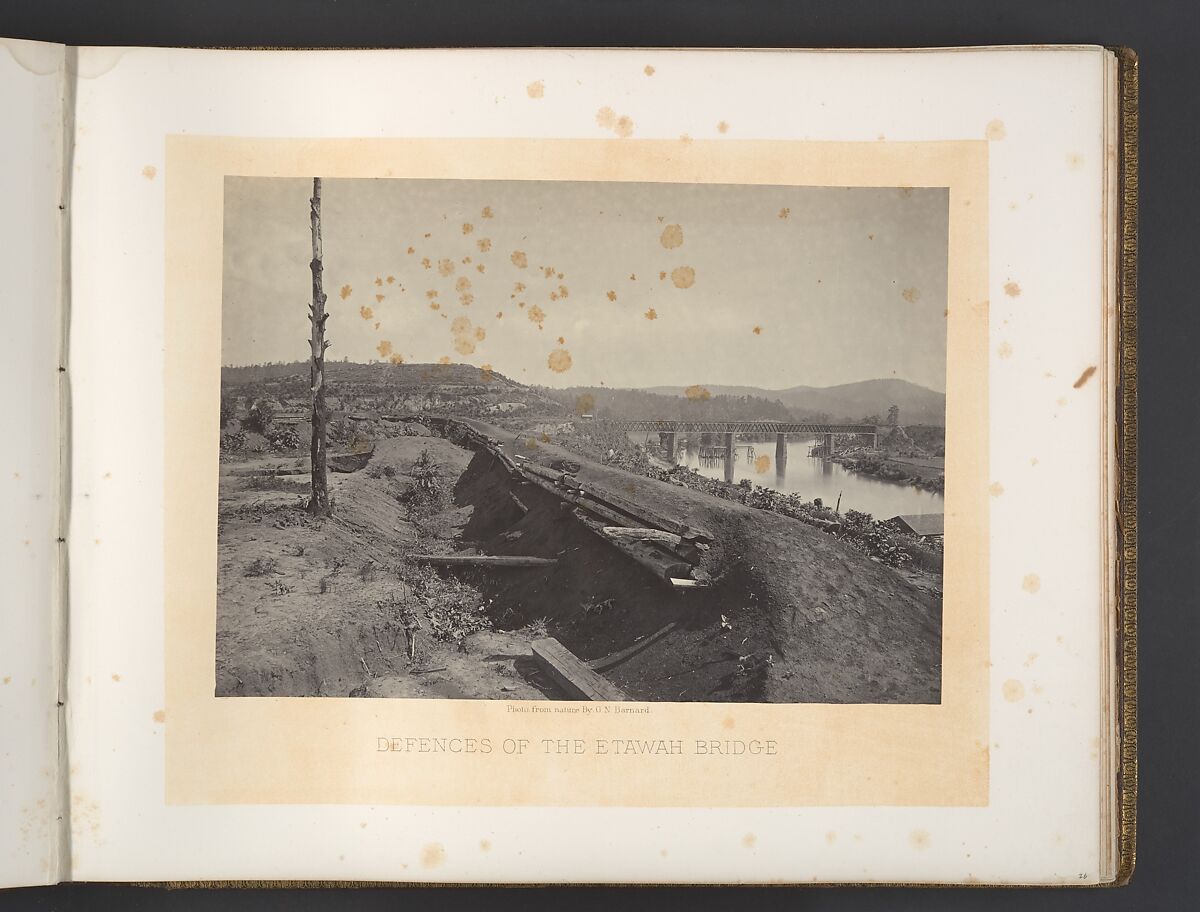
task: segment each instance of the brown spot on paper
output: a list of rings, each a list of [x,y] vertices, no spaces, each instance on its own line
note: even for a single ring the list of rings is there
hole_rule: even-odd
[[[606,295],[606,296],[611,302],[615,302],[617,299],[617,293],[613,290],[609,290]]]
[[[653,320],[657,319],[657,313],[655,309],[651,307],[644,313],[644,317],[648,320]]]
[[[1010,297],[1018,297],[1021,293],[1021,289],[1018,283],[1014,281],[1005,282],[1004,289],[1005,293]]]
[[[369,321],[373,319],[374,313],[372,308],[364,305],[360,307],[360,315],[363,320]]]
[[[512,253],[510,259],[515,266],[522,269],[527,268],[528,262],[526,252],[517,250]]]
[[[751,833],[747,833],[742,840],[742,845],[746,848],[753,848],[757,842],[757,838],[755,834]]]
[[[764,473],[769,469],[771,462],[771,457],[764,455],[756,457],[754,465],[757,473]]]
[[[1077,153],[1069,153],[1066,159],[1068,168],[1071,170],[1081,170],[1084,163],[1084,155]]]
[[[633,122],[631,118],[625,115],[618,116],[611,107],[605,106],[598,110],[596,116],[596,122],[602,128],[613,131],[619,137],[626,138],[633,134]]]
[[[476,346],[474,340],[465,335],[456,337],[454,341],[453,346],[458,353],[464,355],[468,355],[474,353]]]
[[[118,683],[121,681],[121,675],[114,672],[111,676],[111,681]]]
[[[490,238],[482,238],[477,240],[477,246],[481,253],[490,251],[492,243]]]
[[[1077,380],[1073,384],[1073,389],[1079,389],[1083,387],[1097,370],[1096,366],[1093,365],[1088,367],[1082,372]]]
[[[382,303],[385,297],[385,295],[381,294],[376,294],[375,297],[377,303]]]
[[[677,224],[672,224],[665,227],[662,232],[660,238],[660,242],[663,247],[667,249],[674,249],[680,247],[683,242],[683,231],[681,226]]]
[[[994,482],[989,487],[989,494],[993,497],[1000,497],[1004,492],[1004,488],[1002,484],[998,482]]]
[[[985,132],[986,139],[996,141],[1003,140],[1006,136],[1006,127],[1003,121],[999,119],[993,119],[986,125]]]
[[[447,277],[455,272],[456,266],[452,259],[446,258],[438,260],[438,271],[441,276]]]
[[[756,325],[752,330],[753,334],[757,335],[761,335],[762,331],[762,327]]]
[[[1013,353],[1013,349],[1010,343],[1005,341],[998,346],[997,351],[998,356],[1002,359],[1010,358]]]
[[[157,723],[164,723],[166,719],[166,715],[165,710],[159,709],[154,712],[152,716],[153,721]]]
[[[377,345],[377,350],[381,358],[385,358],[390,355],[393,349],[393,346],[391,342],[387,340],[383,340]]]
[[[726,134],[729,130],[729,125],[726,121],[722,120],[717,125],[717,129],[720,134]]]
[[[654,75],[655,71],[655,67],[651,65],[646,65],[643,71],[646,76],[650,76]]]
[[[532,99],[540,99],[544,97],[544,82],[541,80],[537,80],[527,85],[526,90],[528,97]]]
[[[535,304],[528,311],[528,319],[532,322],[536,323],[540,329],[545,319],[546,315],[540,306]]]
[[[340,295],[343,300],[348,299],[352,293],[352,286],[348,284],[341,286]]]
[[[141,172],[144,178],[152,181],[156,177],[157,171],[156,167],[152,165],[145,165]]]
[[[1006,701],[1011,702],[1017,702],[1024,698],[1025,692],[1025,688],[1021,681],[1014,679],[1007,679],[1002,686],[1002,693]]]
[[[386,282],[390,285],[395,283],[395,279],[394,275],[388,275],[386,278]]]
[[[486,852],[490,850],[492,846],[490,840],[484,839],[480,841],[480,850]]]
[[[725,729],[730,730],[734,728],[736,723],[733,717],[729,716],[722,720],[722,727]]]
[[[674,269],[671,274],[672,283],[678,288],[683,289],[691,288],[695,281],[695,272],[693,268],[689,266],[681,266]]]
[[[790,208],[786,207],[779,209],[778,218],[782,220],[786,220],[790,215]]]
[[[486,219],[490,219],[494,217],[494,213],[491,206],[484,206],[481,212],[481,217]]]
[[[1033,594],[1038,592],[1041,586],[1040,577],[1034,573],[1030,573],[1025,576],[1022,583],[1022,589],[1028,593]]]
[[[684,391],[686,398],[693,401],[702,401],[710,399],[712,394],[707,388],[697,384],[687,387]]]
[[[572,365],[572,358],[568,351],[564,349],[556,349],[548,356],[548,367],[557,373],[562,373],[570,369]]]
[[[927,849],[931,844],[932,840],[929,832],[923,829],[917,829],[910,832],[910,842],[912,846],[918,849]]]
[[[919,290],[915,288],[907,288],[902,291],[901,297],[910,303],[914,303],[919,299],[920,295]]]
[[[377,276],[374,280],[374,284],[378,287],[382,287],[383,283],[383,280],[381,276]]]
[[[588,392],[577,396],[575,403],[575,414],[582,415],[592,414],[594,410],[595,404],[594,396]]]
[[[466,276],[460,276],[455,283],[455,290],[460,293],[469,290],[471,287],[471,280]]]
[[[444,846],[440,843],[434,842],[424,846],[421,855],[421,864],[423,868],[430,869],[437,868],[445,862],[446,858],[446,852]]]

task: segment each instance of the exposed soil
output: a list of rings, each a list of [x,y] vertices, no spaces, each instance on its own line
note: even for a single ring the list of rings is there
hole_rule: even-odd
[[[564,456],[580,464],[579,480],[712,535],[715,542],[705,559],[713,588],[676,590],[634,563],[576,520],[554,495],[529,483],[515,490],[490,453],[474,453],[438,437],[399,437],[379,441],[367,470],[329,477],[336,515],[316,521],[299,509],[309,476],[253,476],[224,469],[221,480],[217,694],[327,695],[561,698],[530,659],[530,641],[552,635],[585,661],[608,656],[673,623],[672,631],[603,674],[636,700],[937,703],[940,694],[941,598],[846,544],[796,520],[595,463],[551,445],[473,420],[475,428],[504,442],[507,449],[545,464]],[[411,554],[460,551],[558,558],[554,566],[525,569],[461,568],[436,572],[411,560]],[[414,462],[426,448],[438,464],[453,498],[429,515],[412,515],[405,501]],[[415,658],[409,659],[403,625],[387,599],[408,590],[422,620]],[[447,616],[468,633],[445,639],[431,635]],[[238,472],[255,471],[257,463],[241,463]]]

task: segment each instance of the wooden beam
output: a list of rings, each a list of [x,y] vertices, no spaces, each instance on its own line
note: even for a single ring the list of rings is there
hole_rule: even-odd
[[[419,554],[411,556],[413,560],[428,563],[442,565],[457,565],[514,568],[525,568],[549,566],[557,563],[557,558],[547,558],[520,556],[488,555],[438,555]]]
[[[533,655],[538,664],[570,698],[603,702],[625,702],[630,700],[628,695],[596,672],[562,645],[556,638],[550,637],[534,641],[531,645]]]

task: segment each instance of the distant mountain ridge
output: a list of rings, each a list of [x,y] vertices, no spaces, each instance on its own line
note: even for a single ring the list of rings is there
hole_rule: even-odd
[[[856,420],[873,415],[885,420],[892,404],[900,409],[900,424],[925,424],[945,426],[945,394],[900,379],[874,379],[826,387],[797,386],[787,389],[773,390],[750,386],[698,384],[713,396],[749,396],[782,403],[798,417],[823,414],[831,417]],[[683,397],[691,387],[673,386],[655,386],[640,391],[662,395]]]

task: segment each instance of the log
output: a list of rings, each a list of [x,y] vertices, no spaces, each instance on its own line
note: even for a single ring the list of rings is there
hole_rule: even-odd
[[[677,626],[677,622],[670,622],[662,628],[625,648],[600,659],[593,660],[587,663],[590,668],[598,672],[605,671],[623,662],[663,637]]]
[[[527,568],[548,566],[557,563],[557,558],[546,558],[522,556],[487,555],[440,555],[419,554],[411,556],[413,560],[432,564],[521,568]]]
[[[614,526],[607,526],[601,531],[610,538],[621,540],[653,541],[658,542],[673,548],[681,544],[682,539],[679,535],[657,529]]]
[[[605,702],[623,702],[631,700],[624,692],[589,667],[553,637],[535,640],[531,645],[533,655],[538,664],[570,698]]]

